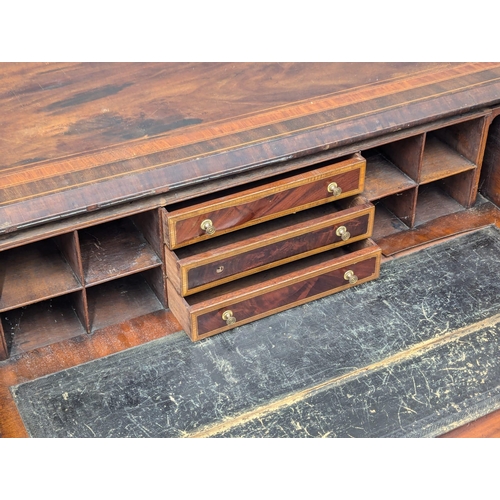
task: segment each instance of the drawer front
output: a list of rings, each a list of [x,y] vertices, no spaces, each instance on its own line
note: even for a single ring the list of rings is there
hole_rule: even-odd
[[[172,300],[173,311],[180,320],[182,325],[193,341],[201,339],[276,313],[320,298],[377,278],[379,274],[381,251],[376,245],[340,258],[331,259],[309,266],[303,261],[306,267],[264,282],[257,286],[251,286],[224,296],[191,305],[182,298],[178,296]],[[186,310],[176,314],[182,300]],[[349,282],[350,275],[355,275],[357,282]]]
[[[177,265],[172,265],[171,261],[177,257],[170,250],[166,249],[167,268],[173,284],[181,295],[185,296],[267,269],[366,238],[370,236],[373,229],[374,207],[370,202],[350,209],[331,213],[293,224],[292,220],[297,216],[290,216],[285,219],[291,219],[290,226],[273,231],[265,230],[275,225],[274,221],[262,225],[263,232],[253,231],[253,237],[225,245],[214,251],[209,251],[184,259],[177,260]],[[321,212],[324,214],[327,210],[312,209],[308,211],[314,215]],[[232,239],[230,235],[222,240]]]
[[[171,249],[178,248],[265,221],[359,193],[363,190],[365,173],[365,160],[357,154],[352,158],[290,177],[269,183],[263,186],[246,190],[211,201],[172,211],[164,210],[164,220],[166,244]]]

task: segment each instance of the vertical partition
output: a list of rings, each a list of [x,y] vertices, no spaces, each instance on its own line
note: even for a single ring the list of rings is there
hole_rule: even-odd
[[[493,111],[494,118],[490,126],[486,144],[480,183],[480,191],[497,205],[500,206],[500,107]]]

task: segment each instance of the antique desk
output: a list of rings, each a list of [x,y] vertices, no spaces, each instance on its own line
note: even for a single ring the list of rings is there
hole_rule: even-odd
[[[497,221],[500,187],[500,63],[418,63],[366,64],[324,63],[144,64],[25,63],[0,65],[0,320],[0,360],[142,316],[146,329],[148,315],[169,308],[194,341],[378,277],[380,259]]]

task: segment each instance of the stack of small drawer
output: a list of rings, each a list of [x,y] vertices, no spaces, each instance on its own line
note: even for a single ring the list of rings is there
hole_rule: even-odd
[[[193,341],[201,339],[298,305],[323,297],[379,277],[381,250],[371,239],[374,216],[374,206],[357,195],[363,191],[366,163],[359,153],[346,158],[317,164],[281,177],[271,178],[257,185],[247,186],[203,200],[192,200],[190,204],[167,207],[163,212],[168,299],[170,309]]]

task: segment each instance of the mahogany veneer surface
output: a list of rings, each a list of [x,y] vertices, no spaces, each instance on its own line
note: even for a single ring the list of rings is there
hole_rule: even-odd
[[[381,82],[396,81],[413,73],[428,75],[433,71],[453,68],[450,64],[429,64],[389,63],[377,66],[376,71],[365,65],[342,63],[338,64],[222,63],[30,63],[4,64],[0,65],[0,104],[5,141],[0,167],[19,174],[24,171],[21,166],[97,150],[136,140],[159,135],[179,138],[187,129],[200,131],[221,122],[240,117],[251,127],[251,115],[266,112],[272,114],[266,121],[282,120],[288,112],[280,107],[296,101],[303,101],[304,108],[300,114],[307,114],[310,99]],[[233,131],[244,128],[244,123],[230,126]],[[124,146],[119,157],[128,157]]]
[[[370,236],[373,223],[373,206],[367,204],[358,209],[354,208],[339,212],[323,208],[307,210],[302,218],[286,217],[278,220],[282,224],[276,224],[274,220],[260,228],[245,240],[228,238],[218,238],[211,241],[215,243],[221,242],[219,246],[197,245],[199,253],[187,252],[171,252],[166,250],[167,271],[168,277],[179,293],[187,295],[245,275],[256,270],[262,270],[342,245],[346,243],[336,232],[342,225],[349,233],[349,242],[356,241]],[[180,258],[184,253],[185,259]]]
[[[9,231],[48,220],[174,190],[298,156],[304,152],[348,145],[368,138],[498,102],[500,89],[500,63],[431,63],[348,64],[344,63],[264,64],[249,63],[233,64],[128,63],[112,64],[23,64],[1,64],[0,81],[0,106],[3,135],[0,171],[0,231]]]
[[[364,184],[365,160],[357,154],[351,159],[338,162],[281,180],[270,181],[262,186],[223,196],[217,199],[165,213],[165,235],[167,246],[172,249],[208,238],[201,227],[202,222],[206,219],[213,221],[216,236],[275,218],[346,197],[352,196],[362,191]],[[338,196],[327,190],[331,182],[342,189]]]

